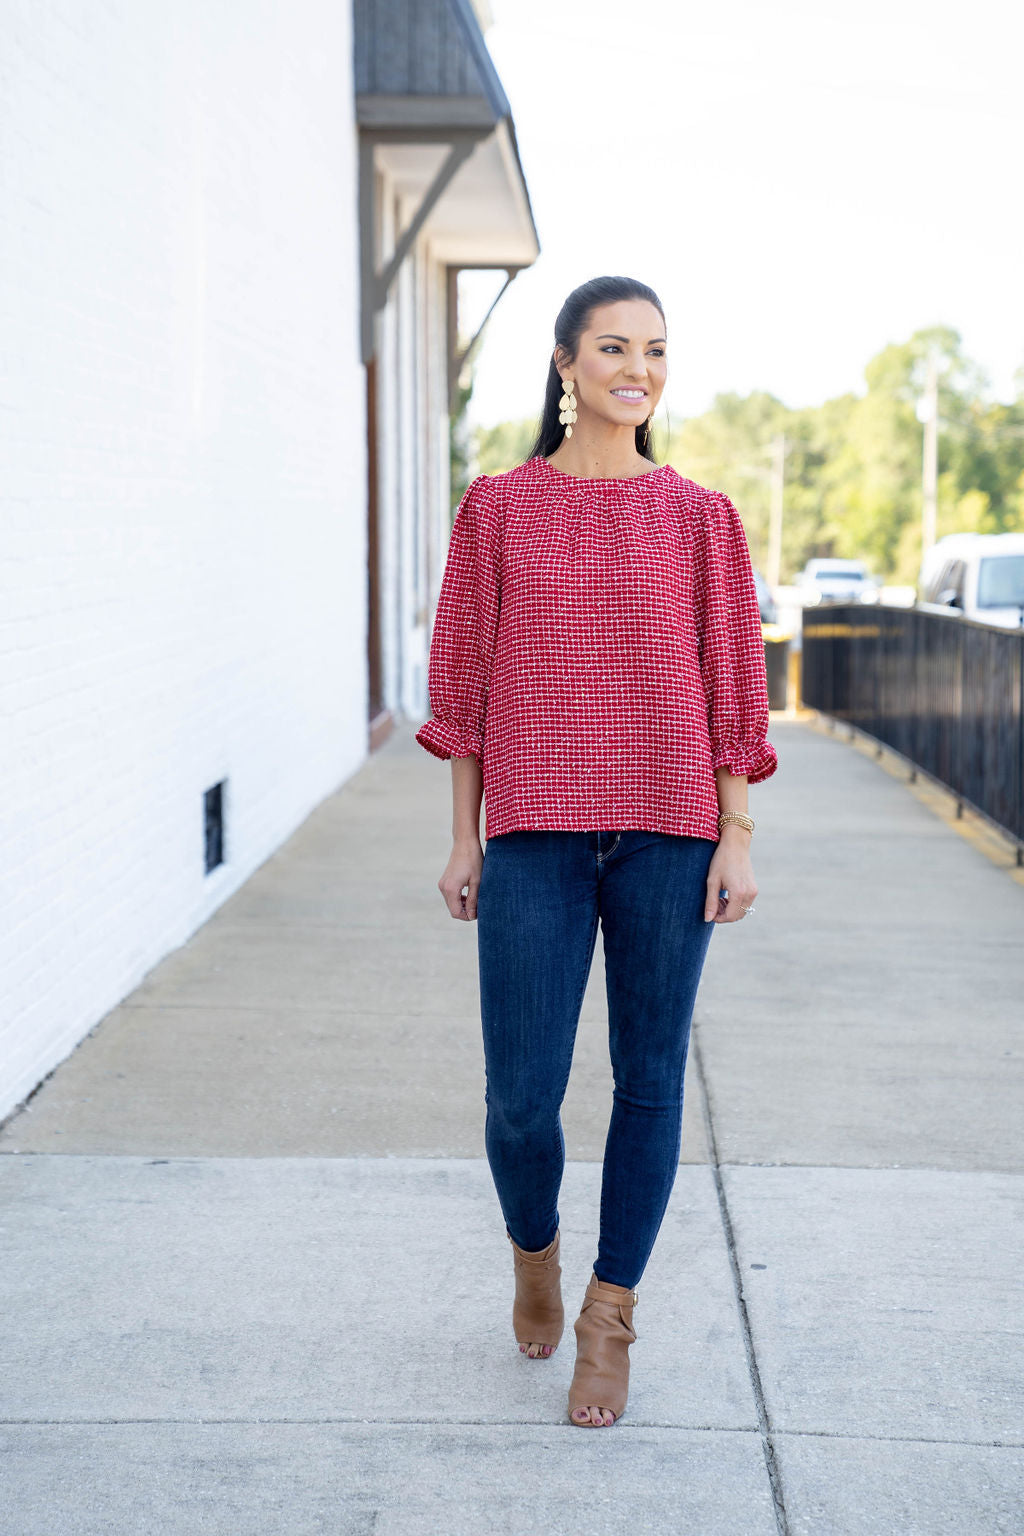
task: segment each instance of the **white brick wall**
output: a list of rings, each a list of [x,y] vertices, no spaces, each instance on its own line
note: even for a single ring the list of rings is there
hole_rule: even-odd
[[[358,345],[357,199],[349,5],[332,0],[104,0],[8,0],[0,11],[0,1116],[14,1107],[169,950],[181,944],[365,757],[365,399]],[[227,778],[226,866],[203,874],[202,792]]]

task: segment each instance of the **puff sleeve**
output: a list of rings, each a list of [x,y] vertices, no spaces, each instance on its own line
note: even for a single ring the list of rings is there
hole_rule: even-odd
[[[769,715],[764,647],[756,589],[745,531],[735,506],[724,493],[709,492],[697,524],[694,555],[694,593],[700,662],[708,708],[708,726],[713,768],[726,767],[732,774],[747,775],[749,784],[771,777],[777,767],[777,755],[767,736]]]
[[[467,487],[453,522],[431,638],[428,668],[428,686],[432,715],[416,732],[416,740],[431,754],[442,759],[476,756],[482,763],[486,700],[496,640],[500,595],[501,540],[493,478],[481,473]]]

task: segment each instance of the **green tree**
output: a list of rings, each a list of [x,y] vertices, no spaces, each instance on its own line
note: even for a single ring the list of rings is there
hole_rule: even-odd
[[[473,454],[472,433],[468,420],[467,410],[475,382],[475,372],[472,372],[468,384],[457,383],[455,407],[449,418],[449,456],[451,511],[453,516],[472,477],[471,464]]]
[[[728,495],[740,512],[755,566],[763,567],[767,554],[770,495],[769,485],[770,445],[775,433],[786,430],[793,415],[774,395],[759,391],[743,397],[731,392],[717,395],[710,411],[682,423],[670,436],[665,457],[686,477]]]
[[[539,418],[532,417],[500,423],[490,428],[478,427],[474,434],[475,456],[480,473],[493,474],[500,473],[524,461],[534,441],[539,425]]]

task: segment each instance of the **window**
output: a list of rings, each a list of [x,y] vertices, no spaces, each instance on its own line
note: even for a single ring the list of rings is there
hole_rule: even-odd
[[[978,608],[1024,605],[1024,553],[1014,555],[993,556],[982,559],[979,567]]]

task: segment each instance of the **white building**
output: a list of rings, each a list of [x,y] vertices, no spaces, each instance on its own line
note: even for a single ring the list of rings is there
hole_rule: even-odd
[[[488,16],[467,0],[265,1],[254,10],[218,0],[80,7],[41,0],[0,14],[0,399],[0,905],[0,1117],[16,1107],[165,954],[184,942],[386,735],[394,714],[426,712],[425,655],[449,523],[448,404],[456,371],[453,295],[460,266],[529,266],[539,251],[507,103],[481,37]]]

